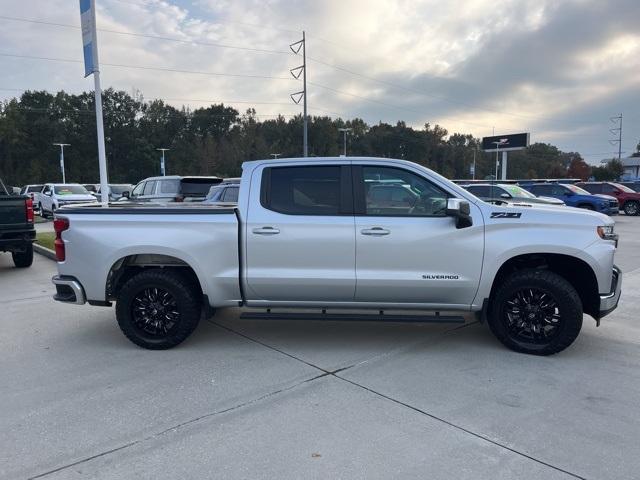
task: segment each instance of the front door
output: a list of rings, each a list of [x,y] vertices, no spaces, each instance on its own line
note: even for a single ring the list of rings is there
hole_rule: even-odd
[[[407,303],[470,306],[479,286],[484,246],[484,230],[479,211],[475,205],[471,205],[474,226],[457,229],[455,219],[446,215],[447,199],[455,196],[416,172],[400,167],[353,164],[356,241],[356,300],[362,302],[387,303]]]
[[[349,165],[328,165],[285,166],[270,166],[256,169],[251,180],[251,191],[250,206],[245,224],[247,297],[249,301],[253,300],[322,303],[353,301],[355,289],[355,246],[351,175]]]

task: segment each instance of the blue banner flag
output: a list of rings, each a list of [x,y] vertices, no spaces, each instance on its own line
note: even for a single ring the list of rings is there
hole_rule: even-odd
[[[85,70],[85,78],[98,70],[97,51],[96,25],[95,16],[95,0],[80,0],[81,25],[82,35]]]

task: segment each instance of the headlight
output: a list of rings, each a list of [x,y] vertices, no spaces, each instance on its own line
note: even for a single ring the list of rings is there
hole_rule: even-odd
[[[607,226],[598,226],[597,228],[597,232],[600,238],[604,239],[605,240],[616,240],[618,239],[618,235],[614,233],[614,227],[613,225],[609,225]]]

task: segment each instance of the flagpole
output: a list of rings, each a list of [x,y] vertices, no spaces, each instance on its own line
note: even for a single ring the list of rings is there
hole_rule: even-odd
[[[108,178],[105,147],[103,119],[102,99],[100,79],[99,63],[97,39],[96,17],[95,0],[79,0],[81,17],[81,21],[85,67],[85,77],[94,74],[94,88],[98,151],[100,182],[101,199],[102,205],[107,205],[109,197],[108,184]]]

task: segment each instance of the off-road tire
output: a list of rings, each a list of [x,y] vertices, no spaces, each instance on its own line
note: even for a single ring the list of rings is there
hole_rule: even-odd
[[[140,347],[153,350],[162,350],[174,347],[184,341],[196,328],[200,319],[202,308],[202,295],[199,285],[196,284],[185,275],[176,270],[150,269],[137,274],[128,280],[121,289],[117,297],[116,306],[116,315],[119,326],[122,331],[129,340]],[[141,330],[140,323],[136,323],[136,319],[133,311],[135,301],[149,289],[158,289],[168,292],[175,301],[176,308],[179,313],[179,321],[164,334],[158,335],[153,335]]]
[[[560,352],[570,346],[577,337],[582,327],[583,311],[581,299],[573,286],[564,278],[550,271],[542,269],[527,269],[514,272],[504,279],[496,289],[490,300],[487,319],[490,328],[494,335],[507,347],[518,352],[539,355],[550,355]],[[525,341],[513,334],[508,327],[507,312],[508,306],[507,302],[521,291],[531,290],[545,292],[554,299],[560,317],[557,333],[545,343],[536,343]]]
[[[640,204],[636,201],[626,201],[623,208],[625,215],[631,216],[635,216],[640,215]]]
[[[31,266],[33,262],[33,257],[34,253],[33,250],[33,246],[30,242],[25,251],[21,252],[12,252],[12,257],[15,267],[20,268],[27,268]]]

